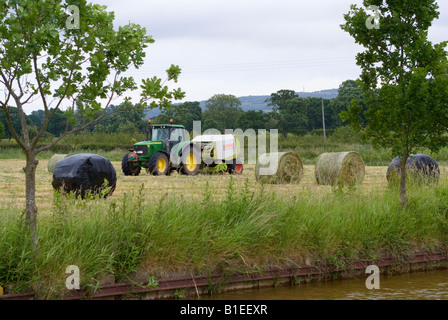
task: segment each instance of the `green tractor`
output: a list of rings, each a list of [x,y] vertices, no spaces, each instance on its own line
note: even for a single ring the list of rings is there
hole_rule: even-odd
[[[181,125],[176,125],[172,124],[159,124],[149,125],[149,129],[147,132],[146,141],[139,142],[134,145],[134,149],[125,154],[122,160],[122,170],[125,176],[139,176],[142,167],[146,169],[148,173],[155,175],[168,175],[174,170],[186,175],[197,175],[201,164],[201,153],[196,144],[191,141],[187,141],[185,128]]]

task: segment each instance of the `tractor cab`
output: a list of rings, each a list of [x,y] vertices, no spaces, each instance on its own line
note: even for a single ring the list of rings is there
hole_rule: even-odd
[[[179,143],[187,140],[184,126],[180,125],[176,125],[172,124],[172,119],[170,124],[157,124],[151,125],[149,120],[148,122],[149,126],[149,130],[147,131],[147,135],[146,140],[153,142],[162,142],[164,151],[165,149],[169,153],[173,147]]]

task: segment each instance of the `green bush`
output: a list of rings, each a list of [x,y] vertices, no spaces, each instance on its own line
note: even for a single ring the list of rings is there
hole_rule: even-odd
[[[311,134],[316,135],[323,136],[323,131],[324,133],[323,129],[316,129],[312,131]],[[327,137],[333,134],[334,130],[335,129],[330,128],[327,128],[325,131]]]
[[[329,138],[329,141],[335,142],[335,143],[356,144],[361,144],[361,140],[359,134],[356,133],[351,126],[343,126],[345,127],[340,127],[335,129],[333,133]]]

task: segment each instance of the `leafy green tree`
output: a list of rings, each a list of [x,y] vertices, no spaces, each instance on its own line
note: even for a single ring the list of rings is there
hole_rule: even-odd
[[[266,119],[266,128],[267,130],[272,129],[279,129],[279,125],[280,119],[279,114],[275,112],[267,112],[269,113],[265,113]]]
[[[193,121],[202,121],[202,110],[199,102],[185,102],[185,103],[173,105],[167,110],[158,115],[154,121],[154,123],[169,123],[169,119],[173,119],[174,123],[183,125],[187,131],[191,132],[193,129]]]
[[[26,158],[25,174],[26,184],[25,190],[26,198],[25,221],[31,232],[33,246],[37,248],[37,208],[35,200],[35,174],[38,163],[36,156],[41,152],[50,148],[68,135],[83,130],[106,115],[111,102],[116,97],[122,97],[126,100],[131,99],[125,95],[130,91],[140,89],[141,105],[150,102],[148,107],[168,107],[173,99],[183,99],[184,93],[179,89],[169,90],[162,79],[155,77],[143,80],[139,87],[132,77],[124,77],[125,72],[132,67],[138,68],[143,65],[147,46],[154,41],[141,26],[131,23],[114,29],[114,13],[106,11],[106,7],[89,3],[85,0],[49,1],[19,0],[1,0],[0,5],[0,87],[5,94],[0,97],[0,107],[4,113],[9,130],[25,154]],[[46,115],[36,136],[31,138],[24,107],[32,101],[41,104]],[[48,144],[40,146],[38,144],[58,111],[64,111],[67,125],[65,131]],[[167,81],[177,82],[181,68],[172,65],[167,71]],[[77,5],[80,16],[78,25],[72,23],[73,19],[68,13],[68,5]],[[14,102],[22,133],[14,127],[14,115],[7,106]],[[88,120],[81,126],[75,126],[75,111]],[[101,111],[101,116],[94,118]]]
[[[209,129],[216,129],[220,127],[221,125],[221,123],[217,122],[219,121],[213,118],[207,118],[203,121],[202,126],[202,130],[205,131]],[[222,131],[219,132],[223,133]]]
[[[47,126],[47,133],[50,133],[51,135],[58,136],[66,130],[67,120],[64,112],[60,110],[56,110],[53,117],[49,122]],[[35,137],[39,131],[45,120],[45,114],[44,110],[40,110],[32,111],[30,115],[28,116],[33,125],[34,125],[32,130],[34,134],[30,134],[30,137]],[[54,110],[50,109],[50,113]]]
[[[173,116],[171,112],[167,112],[169,113],[162,113],[157,116],[152,122],[154,124],[168,124],[170,121],[170,119],[173,119]],[[171,111],[171,107],[170,110],[168,111]]]
[[[126,128],[132,131],[143,131],[144,127],[146,123],[143,119],[144,117],[144,108],[140,105],[135,105],[128,101],[127,101],[117,106],[111,105],[108,110],[109,116],[101,118],[91,129],[91,131],[101,132],[108,133],[126,132]],[[100,117],[101,113],[96,116]],[[99,125],[100,129],[96,129]]]
[[[30,115],[29,116],[30,119],[37,128],[40,128],[42,125],[45,119],[45,113],[42,109],[38,110],[32,111]]]
[[[304,100],[300,98],[293,90],[280,90],[275,93],[272,93],[266,101],[269,106],[273,106],[274,112],[278,112],[280,116],[279,122],[278,124],[279,128],[283,133],[284,137],[287,138],[288,133],[292,131],[297,128],[305,128],[308,122],[307,112],[307,108]]]
[[[241,103],[238,98],[232,95],[218,94],[212,97],[206,101],[205,108],[207,109],[202,113],[203,117],[204,123],[208,120],[213,119],[218,126],[213,128],[223,132],[227,129],[235,129],[237,121],[240,115],[243,111],[241,107]]]
[[[139,127],[134,123],[130,122],[126,122],[122,124],[117,128],[117,133],[130,134],[135,134],[141,131]]]
[[[179,123],[185,126],[186,130],[190,132],[193,130],[193,121],[202,121],[202,110],[199,102],[186,102],[176,106],[174,110],[176,110],[172,118],[174,119],[175,123]]]
[[[323,128],[322,105],[322,98],[316,97],[308,97],[304,98],[300,98],[303,102],[305,106],[307,120],[306,127],[307,131],[322,130]],[[330,109],[330,105],[332,100],[324,99],[324,110],[326,127],[328,128],[336,126],[335,125],[331,115]]]
[[[408,156],[421,146],[436,152],[448,143],[447,129],[448,125],[448,93],[448,67],[446,47],[447,41],[433,45],[428,39],[428,30],[434,19],[439,18],[438,6],[435,0],[422,1],[418,0],[385,1],[371,0],[362,2],[366,8],[370,5],[378,6],[377,14],[379,24],[374,29],[365,22],[371,19],[365,9],[352,5],[349,13],[344,16],[346,22],[341,27],[366,49],[357,55],[357,64],[363,69],[358,83],[362,90],[367,111],[363,112],[363,106],[359,101],[353,100],[347,111],[341,114],[343,120],[350,121],[355,129],[361,130],[364,139],[372,142],[374,147],[392,148],[392,156],[400,156],[400,205],[405,208],[408,201],[406,187],[406,163]],[[362,114],[365,116],[366,124],[363,123]]]
[[[8,106],[6,108],[9,115],[9,121],[15,132],[20,136],[22,135],[22,131],[21,122],[18,110],[16,107],[12,107]],[[7,118],[3,108],[1,108],[0,111],[0,122],[2,122],[5,129],[5,137],[9,139],[13,138],[13,135],[9,127]],[[24,115],[26,123],[27,122],[29,121],[28,115]]]
[[[336,127],[342,127],[343,123],[340,117],[340,113],[347,110],[353,99],[357,100],[361,104],[363,104],[363,94],[361,89],[358,85],[355,80],[346,80],[339,86],[338,95],[336,98],[332,99],[329,105],[331,112],[331,118],[333,122]]]
[[[265,114],[263,111],[259,111],[249,110],[250,111],[242,112],[240,116],[237,121],[236,127],[241,129],[243,130],[252,129],[256,130],[261,129],[269,129],[271,128],[267,128],[269,119],[269,115]]]
[[[47,132],[48,132],[55,136],[59,136],[65,132],[67,128],[67,121],[66,116],[64,112],[58,109],[59,110],[54,110],[50,109],[50,112],[54,112],[52,119],[48,122],[47,128]],[[41,126],[36,127],[40,129]],[[68,127],[71,128],[71,126]]]

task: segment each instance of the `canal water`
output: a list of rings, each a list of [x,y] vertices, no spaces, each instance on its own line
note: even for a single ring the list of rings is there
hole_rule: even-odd
[[[204,297],[201,299],[224,300],[448,300],[448,270],[441,271],[421,272],[390,276],[381,275],[379,283],[380,289],[366,289],[366,282],[368,275],[364,278],[348,280],[336,280],[319,283],[314,283],[302,284],[299,286],[284,286],[273,288],[250,289],[236,292],[231,292],[213,295],[212,297]]]

